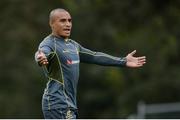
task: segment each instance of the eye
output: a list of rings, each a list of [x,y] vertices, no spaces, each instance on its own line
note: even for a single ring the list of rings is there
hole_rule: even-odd
[[[68,19],[68,22],[72,22],[72,19]]]
[[[60,19],[59,22],[65,22],[67,20],[65,19]]]

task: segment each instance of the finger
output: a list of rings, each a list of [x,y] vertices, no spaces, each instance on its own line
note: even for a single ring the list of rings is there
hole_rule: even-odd
[[[43,65],[47,65],[49,63],[47,62],[43,62]]]
[[[139,62],[138,64],[144,65],[146,62],[145,61],[143,62]]]
[[[43,62],[47,62],[47,58],[41,54],[39,52],[38,50],[38,53],[37,58],[38,64],[43,65]]]
[[[40,64],[43,65],[47,65],[48,63],[48,61],[40,61]]]
[[[138,59],[138,62],[145,62],[147,60],[145,59]]]
[[[142,67],[143,65],[144,64],[140,64],[136,67]]]
[[[38,61],[42,61],[48,58],[45,57],[43,56],[39,56],[37,57]]]
[[[140,61],[136,64],[142,66],[147,62],[145,61]]]
[[[144,58],[136,58],[138,62],[145,61],[147,60]]]
[[[135,50],[130,53],[132,56],[136,53],[136,50]]]
[[[38,59],[38,62],[42,64],[43,62],[47,62],[49,61],[45,58],[42,58]]]
[[[137,59],[139,63],[144,62],[147,60],[144,58],[139,58]]]
[[[144,59],[146,59],[146,56],[141,56],[143,57],[138,57],[139,60]]]
[[[138,63],[139,65],[143,65],[147,62],[140,62],[142,63]]]
[[[134,67],[135,68],[144,66],[141,64],[136,64]]]
[[[144,64],[140,63],[136,66],[140,67],[143,66],[143,65]]]

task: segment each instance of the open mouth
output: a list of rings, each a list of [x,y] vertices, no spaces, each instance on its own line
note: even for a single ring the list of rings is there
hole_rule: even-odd
[[[70,32],[71,29],[67,28],[65,29],[63,29],[63,31],[68,32]]]

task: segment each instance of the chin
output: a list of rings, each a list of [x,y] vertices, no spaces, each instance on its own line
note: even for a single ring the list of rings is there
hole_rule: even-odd
[[[65,39],[69,38],[70,35],[66,36],[68,35],[62,35],[64,36],[60,36]]]
[[[71,36],[69,35],[65,35],[64,38],[69,38]]]

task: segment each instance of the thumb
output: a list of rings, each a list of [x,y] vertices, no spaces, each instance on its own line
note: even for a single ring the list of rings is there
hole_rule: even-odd
[[[38,53],[41,54],[42,52],[42,50],[40,49],[38,49]]]
[[[40,55],[44,55],[44,52],[40,49],[38,49],[38,54]]]
[[[132,56],[136,53],[136,50],[135,50],[130,53]]]
[[[39,58],[43,57],[43,53],[42,50],[38,49],[37,54],[38,59]]]

